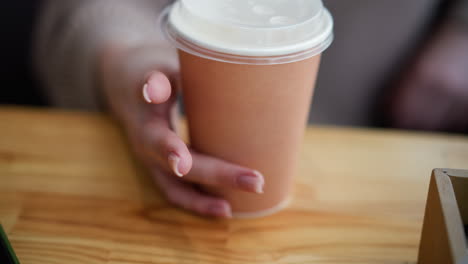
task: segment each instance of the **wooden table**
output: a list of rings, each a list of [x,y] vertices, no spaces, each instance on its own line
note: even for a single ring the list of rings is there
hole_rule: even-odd
[[[195,216],[168,205],[153,186],[149,178],[131,157],[123,135],[107,117],[102,115],[4,107],[0,109],[0,221],[4,225],[21,263],[87,263],[91,264],[154,263],[415,263],[417,255],[429,178],[432,169],[436,167],[468,168],[468,137],[377,130],[316,127],[308,129],[302,155],[295,200],[287,210],[265,219],[217,221]]]

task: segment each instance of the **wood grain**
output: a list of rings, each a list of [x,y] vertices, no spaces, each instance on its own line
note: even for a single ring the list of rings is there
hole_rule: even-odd
[[[295,199],[287,210],[265,219],[220,221],[198,217],[168,205],[145,173],[131,157],[123,135],[108,117],[96,114],[5,107],[0,109],[0,218],[22,263],[89,263],[93,264],[110,263],[228,263],[416,263],[424,210],[431,170],[436,167],[451,167],[466,168],[468,159],[468,139],[462,136],[410,133],[393,131],[315,127],[308,129],[302,152]]]

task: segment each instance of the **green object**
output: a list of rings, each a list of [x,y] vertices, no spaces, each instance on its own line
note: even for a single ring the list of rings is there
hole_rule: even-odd
[[[1,224],[0,225],[0,263],[4,264],[20,264],[16,256],[4,230]]]

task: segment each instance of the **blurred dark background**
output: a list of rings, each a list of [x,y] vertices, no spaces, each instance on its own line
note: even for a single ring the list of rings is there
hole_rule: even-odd
[[[27,0],[11,1],[2,1],[3,5],[0,11],[0,57],[1,61],[0,66],[0,80],[2,87],[0,90],[0,104],[27,105],[44,106],[48,105],[39,83],[33,71],[32,48],[34,41],[34,29],[37,21],[40,8],[45,0]],[[413,50],[420,50],[436,31],[438,25],[447,19],[447,15],[457,1],[455,0],[441,0],[439,1],[434,15],[428,23],[433,25],[428,27],[427,32],[421,33],[421,44],[415,46]],[[373,121],[370,125],[382,127],[387,127],[391,125],[385,109],[389,108],[385,100],[381,100],[374,100],[376,105],[372,109]],[[377,95],[378,98],[386,98],[392,89],[396,87],[395,83],[400,81],[400,77],[403,71],[407,71],[406,67],[396,67],[395,73],[387,77],[389,80],[383,80],[384,85]],[[403,54],[402,58],[398,65],[407,65],[418,55],[416,51],[414,54]],[[333,93],[331,97],[323,97],[321,98],[324,105],[329,105],[330,100],[325,100],[322,98],[333,98]],[[440,131],[459,132],[458,130],[444,128]],[[324,69],[326,63],[322,63],[322,77],[327,73]],[[334,64],[330,66],[329,73],[334,73]],[[332,79],[336,78],[335,74],[329,74]],[[460,131],[466,132],[468,128],[464,128]],[[318,92],[315,97],[320,98],[320,94]],[[314,120],[315,123],[323,123],[320,121]],[[337,1],[337,6],[343,2]],[[337,122],[334,120],[326,123]],[[322,93],[327,92],[323,88]],[[326,106],[323,110],[329,110]],[[324,114],[324,118],[330,118]],[[338,22],[336,28],[338,30]]]
[[[0,43],[0,56],[1,60],[0,67],[0,82],[2,86],[0,90],[0,104],[26,104],[42,106],[46,103],[32,70],[31,51],[33,36],[34,25],[42,1],[36,0],[22,0],[18,1],[3,1],[0,11],[0,36],[2,36]]]

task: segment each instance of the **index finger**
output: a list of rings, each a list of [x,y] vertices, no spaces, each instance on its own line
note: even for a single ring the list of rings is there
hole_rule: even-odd
[[[154,71],[149,73],[142,90],[142,94],[145,101],[151,104],[160,104],[164,103],[170,99],[171,93],[171,84],[169,80],[166,75],[159,71]]]

